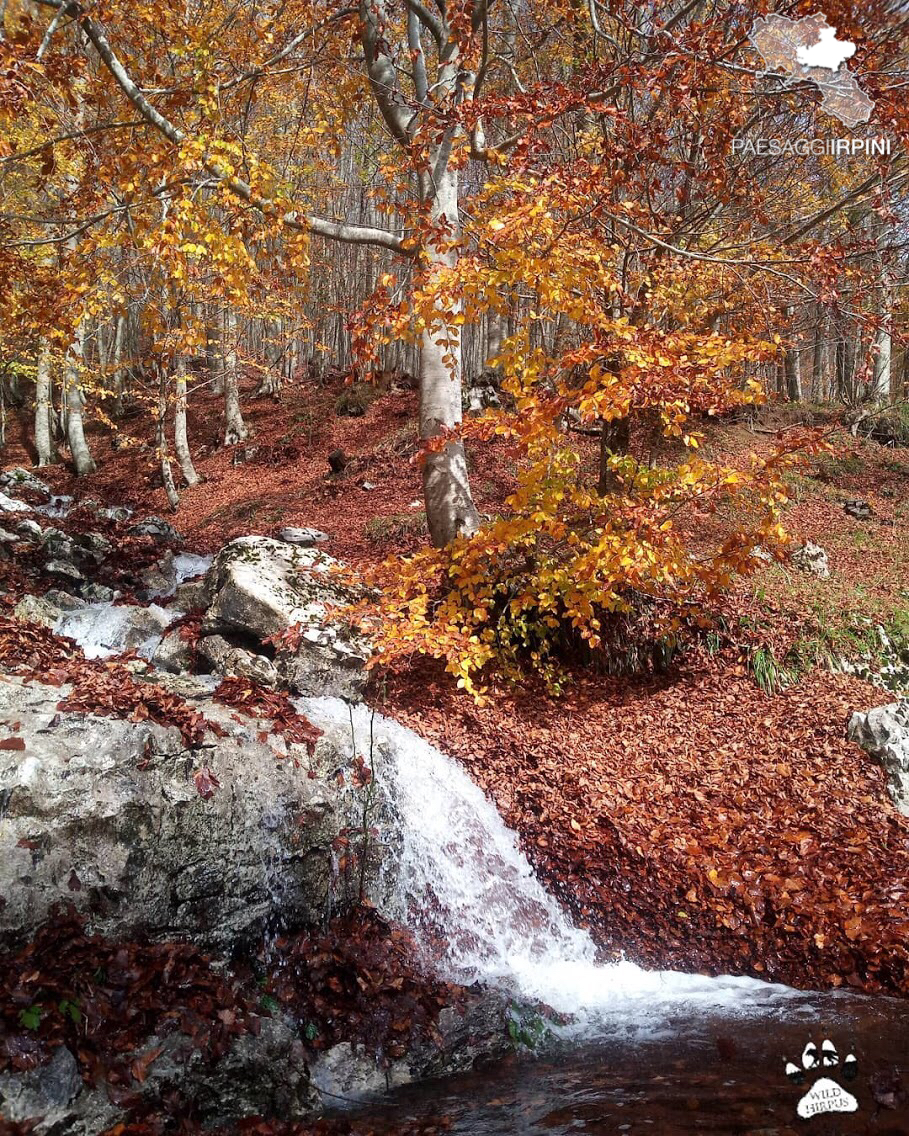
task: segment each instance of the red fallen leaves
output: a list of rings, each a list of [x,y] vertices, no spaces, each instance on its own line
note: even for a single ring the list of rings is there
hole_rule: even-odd
[[[128,1094],[143,1081],[161,1048],[150,1048],[127,1060],[150,1037],[182,1033],[186,1051],[200,1050],[205,1060],[214,1061],[223,1055],[235,1037],[255,1029],[254,994],[245,994],[238,980],[212,968],[206,955],[186,943],[113,943],[85,933],[84,921],[69,912],[61,912],[26,946],[0,958],[0,1071],[24,1071],[43,1064],[57,1047],[65,1044],[75,1057],[85,1080],[94,1083],[106,1082],[113,1091]],[[230,1019],[222,1015],[225,1008],[231,1009]]]
[[[372,908],[362,907],[332,921],[326,930],[278,940],[275,949],[280,961],[276,968],[273,993],[305,1022],[304,1031],[309,1046],[322,1050],[343,1039],[361,1043],[384,1064],[405,1054],[413,1045],[436,1039],[435,1023],[441,1010],[462,1000],[463,989],[429,976],[424,959],[409,931],[390,926]]]
[[[19,737],[9,737],[4,739],[0,739],[0,750],[13,751],[24,751],[26,747],[24,738]]]
[[[203,799],[209,799],[213,796],[216,789],[220,787],[220,782],[216,775],[205,765],[201,769],[194,773],[193,780],[197,791]]]
[[[234,973],[213,968],[208,957],[187,943],[115,943],[85,933],[84,921],[70,912],[59,912],[28,945],[0,957],[0,1072],[22,1072],[44,1065],[58,1047],[65,1044],[75,1058],[86,1083],[104,1085],[111,1100],[130,1112],[105,1136],[156,1136],[203,1131],[193,1119],[192,1102],[177,1091],[146,1099],[139,1092],[165,1049],[182,1061],[197,1052],[207,1064],[217,1063],[240,1036],[260,1032],[260,1007],[270,1014],[279,1003],[298,1024],[303,1043],[319,1050],[343,1039],[365,1046],[383,1064],[406,1051],[410,1045],[435,1040],[438,1015],[444,1007],[459,1004],[465,991],[426,976],[421,957],[410,934],[390,926],[373,911],[365,909],[333,920],[321,931],[283,937],[268,956],[269,979],[263,989],[260,964],[251,969],[240,960]],[[338,1136],[360,1130],[343,1118],[297,1123],[249,1118],[229,1130],[272,1136]],[[420,1124],[397,1132],[437,1131]],[[18,1136],[28,1129],[11,1127]]]
[[[214,698],[245,713],[250,716],[269,719],[274,723],[275,731],[282,735],[288,743],[305,744],[310,755],[314,752],[316,742],[323,732],[297,711],[285,693],[263,687],[247,677],[225,677],[214,692]]]
[[[122,662],[86,659],[73,640],[58,636],[45,627],[0,614],[0,668],[7,672],[22,674],[31,679],[54,685],[72,684],[71,694],[59,703],[61,709],[138,721],[150,720],[179,728],[184,742],[190,748],[199,747],[208,729],[218,733],[223,731],[178,696],[155,684],[138,681]]]
[[[482,709],[462,700],[444,679],[432,684],[423,671],[393,683],[387,711],[460,759],[520,834],[527,855],[580,921],[586,923],[607,954],[622,950],[643,965],[720,973],[751,973],[807,988],[847,985],[869,991],[909,994],[909,822],[888,802],[883,771],[844,736],[849,713],[888,700],[888,696],[855,679],[818,672],[781,694],[769,698],[729,660],[699,660],[671,677],[638,680],[578,675],[563,699],[501,692]]]

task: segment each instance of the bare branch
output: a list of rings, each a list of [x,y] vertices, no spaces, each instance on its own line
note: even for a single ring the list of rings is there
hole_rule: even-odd
[[[447,38],[447,29],[442,20],[434,14],[419,0],[404,0],[408,11],[418,18],[420,22],[429,30],[440,49]]]

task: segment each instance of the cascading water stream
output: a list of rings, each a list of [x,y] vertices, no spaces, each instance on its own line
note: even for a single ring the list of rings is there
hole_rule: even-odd
[[[519,998],[548,1005],[558,1012],[575,1016],[580,1029],[589,1033],[633,1007],[636,1022],[650,1014],[658,1016],[683,1003],[695,1003],[704,1009],[752,1013],[799,996],[787,987],[742,977],[713,978],[670,971],[647,971],[627,961],[598,965],[595,944],[586,932],[574,926],[554,898],[545,890],[496,809],[456,762],[406,728],[361,706],[352,709],[357,749],[369,762],[396,815],[394,841],[387,860],[395,881],[385,914],[410,928],[419,940],[441,950],[446,978],[467,984],[478,980],[510,991]],[[329,698],[300,700],[301,710],[321,728],[336,729],[351,720],[348,704]],[[375,742],[370,763],[370,731]]]
[[[697,1011],[750,1014],[773,1010],[783,1002],[793,1010],[801,994],[786,987],[743,977],[712,978],[671,971],[647,971],[627,961],[599,965],[595,945],[587,932],[575,926],[538,878],[493,804],[455,761],[403,726],[360,705],[352,709],[356,749],[371,766],[395,821],[385,827],[380,838],[389,844],[384,881],[380,881],[383,914],[409,928],[440,962],[446,978],[465,984],[479,981],[508,991],[521,1001],[542,1003],[574,1019],[573,1032],[593,1036],[624,1021],[638,1029],[665,1019],[675,1009],[692,1005]],[[74,637],[91,658],[123,650],[130,608],[100,602],[63,614],[54,630]],[[351,707],[341,699],[297,699],[301,711],[320,727],[350,740]],[[152,605],[145,609],[162,623],[138,649],[149,658],[177,612]],[[208,567],[204,559],[191,557],[176,565],[178,582]]]
[[[135,648],[141,657],[149,659],[154,655],[166,630],[182,613],[176,609],[164,608],[153,602],[140,610],[133,606],[106,601],[85,604],[63,613],[54,626],[55,633],[75,639],[88,658],[103,658],[129,648]],[[203,575],[211,565],[212,557],[180,552],[173,559],[173,584],[155,597],[163,599],[173,594],[178,586],[188,580]],[[134,622],[137,610],[145,613],[147,617],[143,625],[137,627]]]

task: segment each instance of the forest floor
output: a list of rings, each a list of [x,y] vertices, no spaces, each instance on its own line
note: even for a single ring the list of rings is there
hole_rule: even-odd
[[[879,685],[828,670],[828,656],[876,654],[879,624],[897,644],[909,640],[909,451],[854,439],[843,430],[831,452],[792,476],[785,524],[795,541],[814,540],[827,550],[832,575],[825,581],[773,563],[739,585],[723,606],[728,635],[712,653],[703,648],[683,653],[665,674],[615,678],[578,669],[558,699],[539,689],[499,689],[483,708],[455,690],[452,680],[424,661],[386,679],[374,694],[380,706],[459,759],[491,794],[538,869],[609,954],[620,951],[650,966],[755,974],[807,988],[841,986],[909,994],[909,822],[889,804],[883,771],[845,736],[850,714],[895,699]],[[203,484],[183,492],[175,522],[193,551],[213,551],[233,536],[299,524],[325,529],[333,555],[360,566],[418,548],[426,540],[414,427],[416,395],[408,390],[383,393],[355,419],[335,413],[342,386],[294,385],[275,400],[247,395],[243,408],[251,436],[241,447],[220,447],[220,404],[207,392],[192,399],[189,434]],[[117,436],[98,427],[89,431],[99,472],[76,482],[62,465],[42,472],[59,492],[133,506],[142,513],[168,514],[151,440],[138,416],[120,421]],[[471,448],[472,481],[481,511],[493,513],[514,483],[518,456],[501,442]],[[756,420],[714,425],[704,448],[713,455],[769,445],[773,430],[793,421],[783,408],[769,407]],[[6,467],[32,464],[12,422],[2,457]],[[328,454],[340,448],[349,459],[343,476],[329,477]],[[871,515],[860,521],[843,510],[852,497],[868,503]]]

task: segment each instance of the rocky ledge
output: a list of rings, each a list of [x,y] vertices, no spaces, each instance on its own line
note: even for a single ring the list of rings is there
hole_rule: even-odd
[[[0,1121],[37,1134],[89,1136],[139,1116],[188,1113],[214,1128],[254,1115],[292,1120],[414,1079],[460,1071],[509,1049],[507,998],[439,983],[412,940],[376,915],[396,885],[396,811],[384,788],[373,782],[346,706],[365,691],[369,647],[343,617],[359,595],[315,529],[235,539],[211,559],[186,553],[179,533],[160,517],[132,522],[129,511],[54,496],[39,478],[21,469],[1,476],[0,508],[10,529],[0,541],[11,592],[0,632],[0,978],[8,998],[0,1009]],[[301,696],[320,697],[319,726],[308,720]]]

